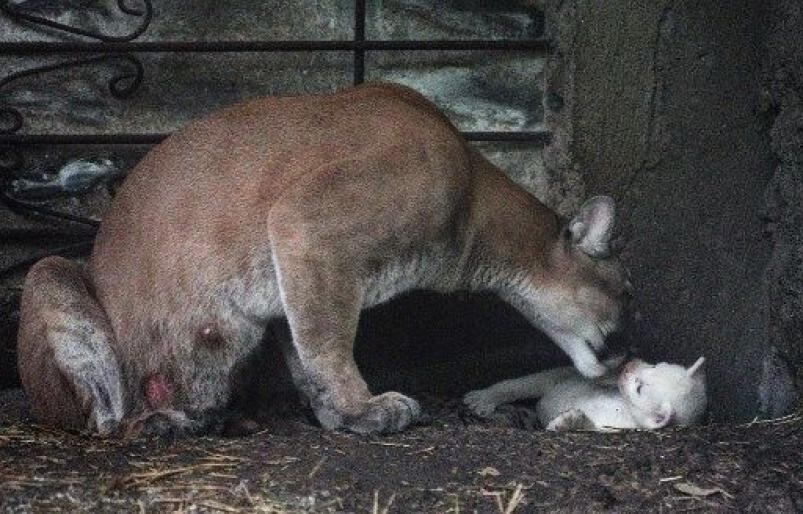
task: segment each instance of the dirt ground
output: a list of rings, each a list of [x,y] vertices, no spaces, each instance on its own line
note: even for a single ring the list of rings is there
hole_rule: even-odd
[[[803,414],[742,425],[715,425],[655,432],[589,433],[549,433],[531,429],[526,407],[511,408],[490,422],[469,418],[455,400],[423,399],[431,418],[429,423],[392,436],[368,437],[322,431],[311,423],[301,409],[293,408],[270,420],[259,433],[241,438],[202,437],[171,440],[157,439],[123,442],[65,433],[37,426],[27,421],[20,391],[2,392],[0,422],[0,507],[6,512],[142,512],[165,511],[200,512],[370,512],[374,513],[443,512],[679,512],[692,511],[803,512]]]

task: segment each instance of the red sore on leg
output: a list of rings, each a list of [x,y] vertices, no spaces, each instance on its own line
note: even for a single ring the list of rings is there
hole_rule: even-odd
[[[160,372],[149,376],[146,380],[144,388],[147,401],[149,405],[152,409],[161,409],[169,406],[172,400],[174,390],[172,385]]]

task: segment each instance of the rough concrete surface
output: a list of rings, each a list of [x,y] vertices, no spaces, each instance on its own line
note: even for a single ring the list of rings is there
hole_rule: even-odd
[[[789,370],[801,360],[777,348],[800,347],[800,335],[789,329],[782,337],[771,337],[770,319],[781,309],[794,310],[796,303],[769,299],[765,274],[775,245],[765,234],[765,189],[769,186],[775,164],[770,145],[768,116],[759,112],[762,66],[767,52],[765,40],[772,31],[767,4],[732,1],[726,10],[717,4],[677,1],[635,6],[631,1],[597,3],[578,1],[554,3],[549,25],[558,28],[564,39],[563,61],[557,63],[559,77],[572,76],[559,92],[568,106],[561,120],[563,136],[556,140],[569,162],[582,173],[588,194],[610,193],[621,203],[623,232],[628,242],[624,256],[632,272],[637,294],[635,327],[630,335],[634,344],[652,358],[688,362],[705,355],[715,420],[749,419],[757,415],[776,415],[793,407],[796,397]],[[788,268],[790,252],[784,251],[784,263],[775,265]],[[801,283],[788,270],[786,283]],[[554,150],[546,150],[547,165]]]
[[[803,391],[803,227],[803,136],[803,39],[799,37],[803,30],[803,6],[798,2],[776,2],[770,12],[771,33],[767,41],[767,59],[764,64],[764,70],[761,110],[768,116],[775,115],[770,135],[773,150],[778,162],[766,193],[766,215],[768,223],[768,231],[774,245],[766,275],[769,304],[769,334],[771,343],[778,353],[777,366],[790,366],[793,372],[796,368],[798,392]],[[768,387],[766,394],[771,395],[773,390]]]
[[[770,244],[763,234],[763,194],[773,168],[765,122],[756,116],[757,84],[762,54],[761,39],[766,29],[763,12],[754,2],[741,2],[726,11],[679,2],[666,16],[667,34],[659,49],[663,90],[656,115],[663,118],[666,142],[659,163],[634,179],[631,194],[633,234],[631,267],[641,283],[642,332],[655,339],[653,354],[671,353],[692,360],[701,353],[710,356],[707,369],[711,394],[720,400],[711,406],[715,419],[747,419],[770,407],[760,404],[758,393],[763,364],[769,355],[763,273],[769,259]]]

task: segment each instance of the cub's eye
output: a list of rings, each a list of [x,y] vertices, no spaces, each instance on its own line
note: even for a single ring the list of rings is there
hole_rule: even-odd
[[[640,394],[642,387],[643,384],[639,381],[637,382],[636,393],[639,394]]]

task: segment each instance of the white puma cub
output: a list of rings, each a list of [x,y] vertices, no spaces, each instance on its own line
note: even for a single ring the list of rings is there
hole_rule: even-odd
[[[659,363],[654,366],[635,358],[624,365],[618,374],[612,373],[595,380],[584,377],[568,366],[500,382],[485,389],[472,391],[465,395],[464,402],[478,415],[488,417],[498,405],[526,398],[540,398],[535,410],[539,421],[548,430],[658,429],[670,425],[689,425],[698,422],[704,413],[707,401],[704,372],[700,369],[705,359],[701,356],[689,369],[677,364]],[[614,369],[624,359],[608,362]]]

